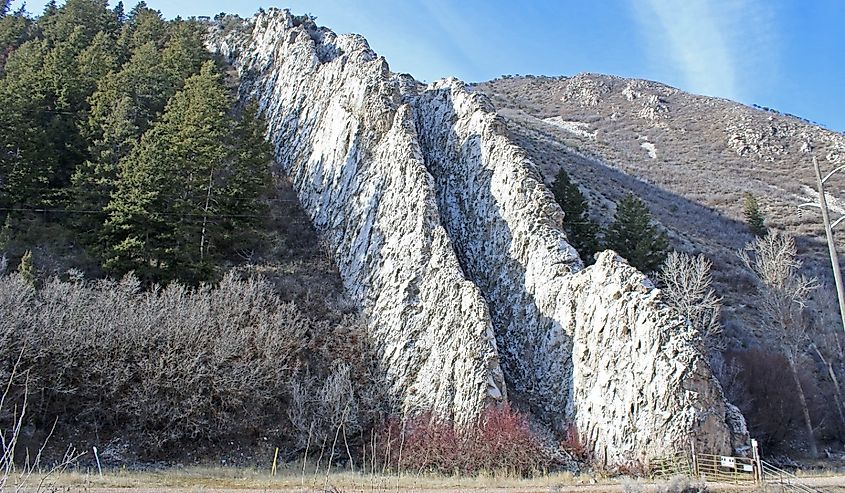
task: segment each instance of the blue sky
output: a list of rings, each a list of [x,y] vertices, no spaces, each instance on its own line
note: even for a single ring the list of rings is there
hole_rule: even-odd
[[[550,0],[539,1],[471,0],[290,0],[280,3],[257,0],[147,0],[148,5],[161,10],[167,17],[216,14],[222,12],[250,15],[260,7],[276,6],[316,15],[318,24],[325,25],[339,33],[354,32],[365,35],[373,49],[386,57],[393,71],[410,73],[420,80],[431,81],[451,74],[467,81],[482,81],[506,74],[571,75],[586,71],[656,80],[695,93],[717,96],[776,109],[813,120],[837,131],[845,131],[845,0],[606,0],[602,1]],[[30,11],[39,13],[44,0],[26,2]]]

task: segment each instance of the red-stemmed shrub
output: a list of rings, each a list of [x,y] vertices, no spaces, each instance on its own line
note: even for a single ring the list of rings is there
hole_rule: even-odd
[[[577,427],[574,423],[566,426],[564,432],[564,437],[561,443],[561,448],[566,452],[574,459],[581,462],[589,462],[591,458],[591,455],[588,449],[582,441]]]
[[[549,462],[549,456],[538,437],[531,429],[526,416],[505,404],[487,408],[476,424],[461,426],[451,420],[437,419],[430,413],[424,413],[402,421],[394,418],[388,421],[376,439],[376,468],[417,472],[435,472],[445,474],[473,475],[486,471],[526,476],[545,468]]]

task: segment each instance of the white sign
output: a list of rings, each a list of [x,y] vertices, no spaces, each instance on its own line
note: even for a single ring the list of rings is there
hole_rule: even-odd
[[[742,466],[742,470],[746,472],[753,472],[753,466],[749,464],[743,464]]]
[[[732,468],[736,468],[736,461],[734,457],[731,457],[721,456],[721,466],[723,467]]]

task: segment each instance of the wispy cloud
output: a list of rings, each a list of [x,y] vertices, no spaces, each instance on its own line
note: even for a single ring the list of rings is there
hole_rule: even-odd
[[[472,23],[470,18],[464,15],[460,3],[446,0],[419,0],[419,6],[437,28],[442,39],[439,40],[442,49],[453,57],[463,69],[464,76],[469,76],[480,73],[480,69],[476,62],[479,53],[484,53],[482,36],[478,33],[477,26]]]
[[[651,53],[657,63],[666,65],[679,74],[687,89],[693,92],[741,100],[755,82],[754,77],[766,76],[765,72],[772,70],[776,56],[772,32],[773,23],[769,11],[754,0],[686,0],[682,1],[666,0],[632,0],[639,21],[650,46]]]

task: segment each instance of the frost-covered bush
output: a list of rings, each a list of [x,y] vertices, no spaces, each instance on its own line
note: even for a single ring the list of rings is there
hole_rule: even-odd
[[[38,290],[16,273],[0,278],[0,381],[6,381],[17,358],[21,354],[20,370],[27,373],[30,398],[28,414],[44,424],[56,419],[74,429],[88,429],[103,433],[140,433],[150,449],[161,449],[189,439],[212,441],[278,430],[283,439],[296,439],[297,427],[290,422],[287,411],[294,397],[290,389],[320,381],[335,382],[340,370],[344,387],[331,394],[330,405],[346,407],[350,401],[356,404],[348,415],[355,418],[354,429],[369,425],[375,399],[370,396],[376,377],[366,337],[356,316],[338,316],[333,322],[312,319],[294,303],[281,301],[270,284],[257,277],[241,280],[229,274],[217,286],[192,289],[176,284],[143,290],[137,279],[129,276],[119,281],[48,281]],[[308,409],[301,419],[313,420]],[[17,397],[23,396],[23,386],[18,386]]]

